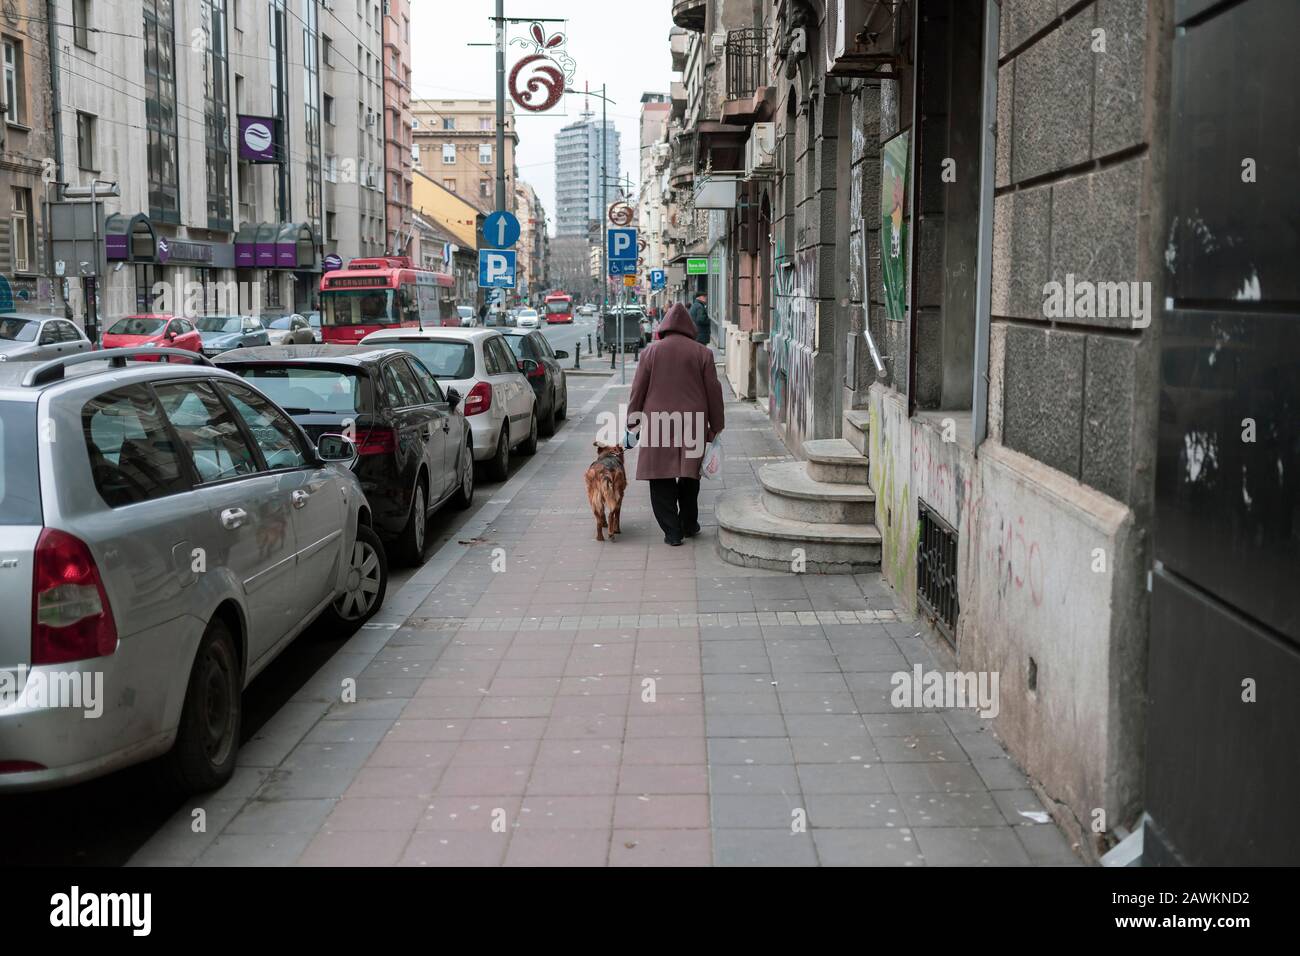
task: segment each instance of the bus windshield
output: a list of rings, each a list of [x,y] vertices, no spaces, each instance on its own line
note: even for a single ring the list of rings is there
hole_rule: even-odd
[[[547,314],[566,314],[570,312],[572,307],[572,300],[568,299],[561,299],[557,300],[548,300],[544,303]]]
[[[330,290],[322,293],[322,323],[326,326],[384,325],[397,324],[393,306],[393,290],[367,289],[363,290]]]

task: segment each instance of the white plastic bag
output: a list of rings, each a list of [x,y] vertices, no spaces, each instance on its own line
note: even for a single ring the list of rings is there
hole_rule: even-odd
[[[706,446],[701,465],[701,479],[716,480],[721,478],[722,456],[722,444],[719,436]]]

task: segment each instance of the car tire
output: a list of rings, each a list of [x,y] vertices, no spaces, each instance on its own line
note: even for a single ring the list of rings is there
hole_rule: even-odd
[[[507,425],[503,424],[498,440],[496,451],[492,459],[485,463],[485,471],[488,478],[495,481],[504,481],[508,479],[509,463],[509,437]]]
[[[538,444],[539,424],[535,406],[530,416],[530,426],[528,436],[519,446],[520,453],[527,456],[535,455],[538,449]]]
[[[567,383],[564,388],[564,395],[562,403],[559,410],[556,415],[557,420],[562,421],[567,420]]]
[[[357,587],[337,595],[320,617],[333,629],[356,628],[365,623],[382,606],[386,593],[388,574],[388,561],[382,542],[372,528],[365,525],[358,525],[352,553],[344,557],[348,568],[348,583],[352,583],[351,576],[354,570],[358,575]]]
[[[464,458],[461,467],[461,478],[459,486],[453,500],[454,506],[459,510],[466,510],[472,505],[474,493],[474,470],[472,439],[467,441],[463,451]]]
[[[406,565],[417,566],[423,563],[427,536],[428,503],[425,488],[425,480],[423,474],[418,477],[412,497],[412,505],[407,522],[396,541],[395,554],[399,561]]]
[[[224,620],[217,618],[210,623],[200,642],[191,670],[174,745],[161,764],[166,780],[178,792],[186,795],[214,790],[225,784],[234,773],[239,745],[242,713],[242,678],[235,638]]]
[[[557,412],[557,402],[556,397],[552,395],[548,412],[543,416],[538,425],[540,434],[544,437],[550,437],[554,435],[556,431]]]

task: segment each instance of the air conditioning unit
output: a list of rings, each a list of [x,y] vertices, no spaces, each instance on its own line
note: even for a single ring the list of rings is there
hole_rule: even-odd
[[[745,167],[745,181],[773,176],[775,172],[775,159],[776,147],[775,124],[771,122],[763,122],[752,125],[746,146]]]
[[[909,0],[826,0],[826,17],[823,32],[826,73],[837,76],[882,76],[881,68],[887,65],[894,71],[904,62],[900,29],[911,14]]]

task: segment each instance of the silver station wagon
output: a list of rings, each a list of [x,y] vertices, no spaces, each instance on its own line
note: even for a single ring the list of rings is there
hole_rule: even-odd
[[[84,353],[45,362],[0,362],[0,793],[66,784],[164,754],[159,766],[182,791],[212,790],[231,776],[238,747],[242,690],[319,614],[349,631],[371,616],[384,600],[388,568],[382,546],[370,526],[370,509],[354,474],[345,466],[357,451],[343,435],[323,435],[315,447],[287,415],[254,387],[189,351],[151,348]],[[168,362],[130,361],[139,354]]]

